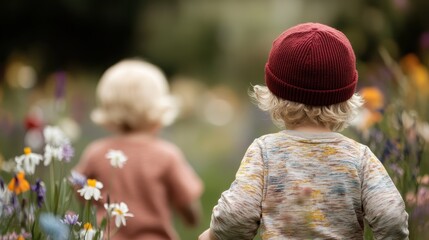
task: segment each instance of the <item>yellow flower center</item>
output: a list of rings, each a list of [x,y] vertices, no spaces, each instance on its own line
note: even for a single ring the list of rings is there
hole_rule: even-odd
[[[87,181],[87,185],[91,187],[96,187],[96,185],[97,181],[94,179],[88,179]]]
[[[21,235],[19,235],[17,239],[18,240],[25,240],[25,238]]]
[[[27,155],[31,154],[32,152],[31,148],[29,147],[25,147],[24,150],[24,154]]]
[[[91,223],[85,223],[84,225],[84,229],[87,230],[92,230],[92,226]]]
[[[120,209],[116,208],[115,210],[119,215],[123,215],[123,213]]]

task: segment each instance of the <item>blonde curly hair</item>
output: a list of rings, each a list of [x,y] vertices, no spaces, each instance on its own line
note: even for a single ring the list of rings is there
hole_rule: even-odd
[[[292,129],[303,124],[310,123],[329,128],[332,131],[340,131],[346,128],[350,122],[358,113],[359,108],[363,105],[363,101],[362,97],[355,93],[349,100],[340,103],[327,106],[312,106],[286,100],[280,98],[276,96],[265,86],[255,85],[253,87],[253,91],[249,91],[249,94],[261,110],[269,112],[273,121],[277,126]]]
[[[130,60],[123,60],[106,70],[99,82],[96,91],[98,102],[98,107],[91,113],[91,118],[95,123],[120,132],[149,129],[155,126],[163,126],[171,124],[177,115],[177,105],[175,100],[169,93],[169,87],[165,75],[157,66],[141,60],[128,59]]]

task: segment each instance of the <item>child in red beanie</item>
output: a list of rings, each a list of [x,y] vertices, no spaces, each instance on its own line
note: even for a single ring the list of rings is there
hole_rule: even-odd
[[[125,202],[130,211],[134,216],[128,219],[125,226],[121,226],[111,239],[120,240],[130,239],[139,240],[179,239],[173,227],[172,217],[174,208],[191,227],[197,225],[201,214],[199,200],[203,190],[203,185],[199,177],[185,159],[180,149],[159,137],[160,130],[173,121],[177,111],[176,103],[169,93],[168,83],[163,73],[157,66],[141,60],[123,60],[112,66],[103,74],[97,87],[98,108],[94,111],[91,117],[94,122],[111,130],[116,134],[95,141],[87,147],[75,170],[89,179],[95,179],[105,184],[101,191],[101,199],[94,202],[97,206],[97,215],[99,222],[106,214],[105,203]]]
[[[255,85],[251,94],[261,109],[270,113],[273,120],[288,129],[277,133],[265,135],[255,140],[248,149],[242,161],[235,180],[228,190],[224,192],[213,210],[210,228],[200,236],[199,240],[253,239],[260,227],[261,239],[363,239],[364,231],[364,219],[368,222],[376,239],[408,239],[408,215],[402,198],[382,164],[368,147],[335,132],[345,128],[362,104],[362,99],[355,92],[358,76],[356,69],[355,56],[350,43],[343,33],[326,25],[315,23],[305,23],[293,27],[285,31],[274,41],[265,69],[265,80],[267,87]]]

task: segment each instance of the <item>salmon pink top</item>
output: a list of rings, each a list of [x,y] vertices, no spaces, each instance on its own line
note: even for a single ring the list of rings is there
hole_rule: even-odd
[[[88,146],[75,170],[88,178],[92,178],[102,182],[104,186],[102,190],[102,199],[98,201],[98,221],[107,213],[103,206],[109,194],[110,203],[124,202],[128,205],[130,213],[134,214],[134,217],[127,218],[126,226],[119,229],[112,239],[116,240],[129,239],[159,240],[172,239],[179,239],[173,227],[172,218],[172,208],[176,209],[179,214],[190,204],[201,196],[203,189],[203,185],[200,179],[185,159],[181,151],[174,145],[155,136],[131,134],[99,139]],[[123,168],[113,168],[106,156],[108,150],[121,150],[128,159]]]

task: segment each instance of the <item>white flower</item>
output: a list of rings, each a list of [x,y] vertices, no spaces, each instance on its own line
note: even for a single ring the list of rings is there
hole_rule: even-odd
[[[425,141],[425,142],[429,143],[429,123],[427,122],[420,122],[417,126],[417,132],[421,138],[422,137]]]
[[[106,203],[105,202],[104,207],[106,210],[108,214],[108,216],[111,216],[113,211],[115,208],[117,204],[115,203],[110,204]]]
[[[81,135],[81,129],[79,125],[74,119],[67,117],[62,119],[61,119],[58,124],[59,128],[63,130],[64,134],[71,142],[75,142]]]
[[[43,145],[43,137],[42,133],[39,129],[35,128],[36,129],[29,129],[26,133],[24,137],[24,140],[25,144],[33,149],[42,149]]]
[[[24,154],[15,158],[15,160],[17,164],[17,170],[19,171],[23,171],[29,174],[34,174],[36,165],[38,165],[43,158],[42,155],[33,153],[31,152],[31,148],[27,147],[25,148],[24,149]]]
[[[86,223],[85,225],[84,223],[84,228],[80,231],[79,236],[81,240],[96,240],[102,239],[103,235],[103,233],[104,232],[100,231],[99,237],[96,239],[95,238],[97,231],[93,229],[92,225],[90,223]]]
[[[3,214],[3,213],[5,206],[9,205],[13,194],[7,187],[0,187],[0,219]]]
[[[407,112],[403,111],[405,112],[402,112],[401,118],[404,128],[407,130],[414,126],[416,123],[417,113],[415,111],[411,111]]]
[[[52,126],[48,126],[44,128],[43,133],[45,141],[46,144],[49,145],[58,147],[63,145],[69,142],[68,138],[66,137],[64,133],[59,127]]]
[[[78,190],[78,193],[82,196],[87,200],[91,200],[89,199],[93,198],[98,201],[101,197],[101,193],[100,189],[104,188],[103,187],[103,185],[101,182],[97,181],[94,179],[87,179],[87,183],[83,188]]]
[[[44,161],[44,165],[47,166],[51,163],[52,159],[56,159],[60,161],[63,159],[63,150],[62,146],[57,147],[52,145],[46,145],[45,148],[44,156],[45,160]]]
[[[127,158],[122,151],[118,150],[108,150],[110,151],[106,154],[106,158],[109,159],[112,166],[118,168],[122,168],[125,163],[128,159]]]
[[[126,217],[134,217],[134,215],[130,213],[128,213],[129,210],[127,205],[123,202],[122,202],[118,204],[114,204],[113,208],[111,211],[112,218],[114,215],[115,217],[115,224],[118,229],[121,225],[125,226],[126,224]],[[111,206],[107,206],[109,207],[108,212]]]

